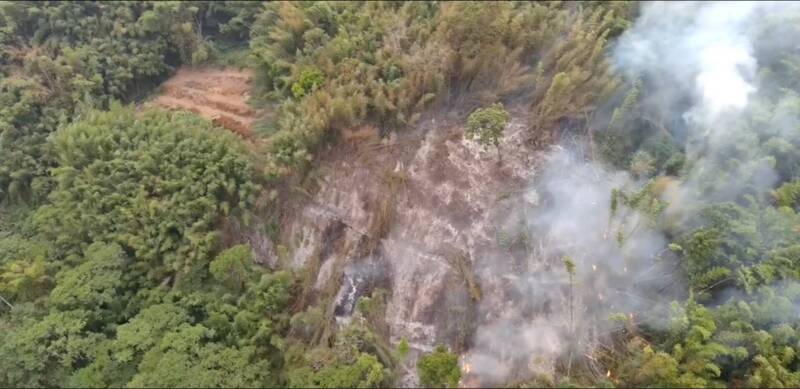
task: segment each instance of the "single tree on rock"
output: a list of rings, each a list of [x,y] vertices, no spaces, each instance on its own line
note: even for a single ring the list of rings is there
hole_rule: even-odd
[[[503,132],[508,122],[510,116],[501,103],[496,103],[486,107],[477,109],[468,117],[468,126],[465,135],[468,138],[477,140],[482,145],[486,147],[493,146],[497,149],[499,159],[501,159],[500,148],[500,140],[503,136]]]

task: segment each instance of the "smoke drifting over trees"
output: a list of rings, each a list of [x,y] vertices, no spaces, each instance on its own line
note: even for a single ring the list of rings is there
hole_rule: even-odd
[[[800,4],[777,2],[29,2],[0,2],[0,362],[0,387],[356,387],[437,386],[800,387],[800,46]],[[240,111],[253,126],[239,136],[195,114]],[[169,76],[161,98],[192,96],[189,112],[167,112],[147,103]],[[203,86],[187,78],[175,89],[175,72],[208,78]]]
[[[507,305],[522,308],[534,301],[551,301],[551,310],[526,317],[513,309],[477,330],[476,345],[465,360],[484,383],[514,382],[526,374],[548,372],[536,363],[536,358],[546,355],[571,358],[615,341],[608,335],[627,321],[651,330],[668,330],[670,319],[678,313],[669,303],[686,298],[687,281],[694,296],[701,298],[740,266],[720,267],[683,262],[690,269],[689,280],[680,269],[681,261],[695,254],[674,242],[691,241],[690,232],[715,222],[708,207],[729,202],[744,204],[769,202],[769,194],[780,183],[797,177],[784,167],[795,162],[780,159],[800,142],[798,94],[784,86],[793,82],[780,72],[800,35],[796,29],[781,24],[797,18],[800,5],[780,3],[704,3],[668,2],[644,4],[634,24],[611,46],[612,69],[625,77],[630,88],[624,103],[616,108],[608,134],[625,127],[625,135],[641,139],[665,136],[682,145],[686,161],[678,178],[639,179],[585,154],[586,146],[571,144],[553,148],[539,172],[528,195],[542,200],[528,212],[525,231],[541,249],[532,253],[532,262],[545,262],[522,273],[501,271],[495,275],[513,278],[513,286],[521,292]],[[567,273],[554,263],[566,255],[577,262],[577,332],[568,330]],[[746,293],[731,293],[750,286],[740,280],[721,288],[716,302],[749,298]],[[647,141],[639,143],[639,153],[653,153]],[[781,240],[774,236],[764,236],[768,240]],[[797,243],[796,235],[785,239]]]

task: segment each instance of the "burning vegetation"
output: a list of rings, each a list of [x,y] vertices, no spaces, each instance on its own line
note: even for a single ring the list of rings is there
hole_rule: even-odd
[[[800,6],[794,3],[574,2],[13,2],[0,2],[0,234],[0,387],[277,387],[499,387],[608,386],[631,387],[800,387],[800,150]]]

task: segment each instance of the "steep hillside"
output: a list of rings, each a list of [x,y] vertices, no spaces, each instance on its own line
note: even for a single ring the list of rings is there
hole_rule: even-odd
[[[800,387],[800,50],[800,6],[792,3],[644,2],[178,2],[6,2],[0,6],[0,387]]]
[[[506,222],[502,215],[528,185],[535,171],[536,149],[524,141],[525,123],[514,119],[501,146],[505,151],[500,161],[492,150],[484,150],[476,143],[464,140],[461,119],[433,114],[414,130],[351,146],[339,145],[321,157],[318,170],[313,173],[315,190],[287,220],[283,235],[292,254],[289,259],[294,267],[311,266],[318,270],[314,278],[314,294],[328,304],[326,313],[334,316],[340,321],[349,318],[359,297],[369,296],[376,287],[390,290],[385,319],[391,342],[395,344],[405,337],[415,352],[407,362],[405,385],[418,385],[413,367],[418,352],[431,351],[438,343],[447,343],[464,352],[471,344],[470,333],[486,319],[478,317],[478,303],[495,304],[502,291],[479,276],[480,259],[502,254],[496,235]]]

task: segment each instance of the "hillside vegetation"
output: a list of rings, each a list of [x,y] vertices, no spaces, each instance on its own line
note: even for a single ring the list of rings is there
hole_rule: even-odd
[[[348,323],[334,322],[330,297],[313,287],[321,263],[292,267],[279,230],[320,169],[320,154],[336,152],[346,134],[358,128],[376,128],[380,140],[417,129],[424,117],[449,114],[460,119],[466,136],[490,148],[501,170],[504,151],[499,144],[510,121],[524,124],[524,141],[541,149],[566,139],[584,145],[582,156],[605,169],[622,172],[635,184],[612,192],[608,234],[622,249],[638,228],[652,231],[665,240],[664,259],[678,268],[683,285],[664,320],[635,320],[625,312],[606,319],[615,323],[603,347],[574,353],[567,346],[552,373],[505,381],[508,386],[800,387],[800,142],[799,53],[779,45],[754,49],[761,62],[752,82],[761,88],[737,120],[705,122],[694,134],[676,119],[675,108],[659,109],[665,82],[646,72],[631,72],[614,65],[615,42],[635,25],[644,5],[626,2],[34,2],[0,2],[0,374],[1,387],[394,387],[407,372],[408,341],[392,342],[385,325],[387,290],[378,288],[358,300]],[[224,66],[248,67],[255,73],[250,105],[275,113],[258,117],[246,139],[189,112],[170,112],[142,104],[181,66]],[[468,374],[450,344],[423,353],[412,368],[419,384],[434,387],[468,385]],[[761,19],[754,29],[764,41],[796,33],[796,6],[779,19]],[[234,227],[266,237],[278,260],[266,267],[254,254],[255,248]],[[406,178],[388,170],[384,214]],[[476,303],[482,294],[467,264],[459,264]],[[389,217],[374,222],[376,240],[388,235]],[[498,245],[528,244],[502,236]],[[624,260],[643,263],[632,248]],[[569,276],[589,270],[571,266]]]

